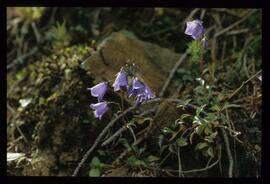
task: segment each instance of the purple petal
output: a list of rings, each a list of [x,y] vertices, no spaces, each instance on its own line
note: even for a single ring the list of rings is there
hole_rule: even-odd
[[[133,78],[132,85],[132,86],[128,88],[128,94],[129,98],[131,96],[136,96],[141,93],[145,91],[145,85],[140,81],[136,78],[134,80]]]
[[[100,103],[92,104],[90,106],[94,111],[94,115],[97,119],[98,117],[100,120],[103,115],[108,109],[107,103],[105,102],[98,102]]]
[[[91,88],[87,88],[91,90],[91,94],[93,97],[97,97],[99,102],[102,101],[103,98],[107,90],[107,84],[104,82],[101,83],[96,85]]]
[[[124,71],[120,71],[117,75],[116,79],[113,85],[114,89],[114,91],[119,91],[121,88],[126,89],[128,88],[128,80],[125,72]]]
[[[194,21],[190,21],[186,23],[187,27],[186,26],[185,34],[189,35],[194,39],[196,40],[201,38],[202,37],[204,33],[204,29],[202,23],[202,21],[198,20],[192,20]]]
[[[146,83],[145,86],[145,92],[147,96],[147,99],[151,99],[156,97],[155,96],[150,88]]]

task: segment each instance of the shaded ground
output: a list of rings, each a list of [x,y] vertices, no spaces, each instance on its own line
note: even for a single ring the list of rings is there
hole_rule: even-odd
[[[111,143],[104,147],[98,147],[91,155],[80,171],[79,176],[97,176],[165,176],[206,177],[213,176],[228,177],[229,167],[233,163],[233,177],[260,177],[261,164],[261,82],[257,75],[261,68],[261,10],[223,9],[177,9],[155,8],[136,9],[120,8],[7,8],[7,67],[8,71],[7,78],[8,85],[7,94],[7,153],[24,153],[25,155],[8,163],[8,175],[70,176],[87,150],[92,146],[96,138],[108,123],[121,113],[118,108],[111,108],[101,121],[97,120],[88,105],[97,101],[85,89],[105,80],[114,80],[114,76],[123,65],[134,62],[141,68],[141,76],[150,86],[158,97],[165,82],[177,61],[190,47],[191,39],[184,33],[186,21],[200,18],[204,23],[209,41],[209,46],[204,55],[203,64],[203,71],[199,71],[199,65],[194,62],[194,52],[189,53],[174,75],[165,92],[163,97],[181,99],[199,107],[205,106],[206,116],[196,116],[208,120],[211,127],[200,134],[189,132],[196,115],[196,109],[179,107],[179,104],[162,101],[156,105],[146,105],[127,114],[126,122],[135,124],[132,129],[137,139],[143,138],[138,145],[132,146],[134,139],[129,130],[125,131]],[[219,147],[223,147],[219,163],[206,170],[179,173],[179,156],[182,163],[182,170],[187,171],[199,168],[205,168],[210,157],[209,166],[219,159]],[[119,119],[109,131],[103,141],[107,139],[121,128],[125,122]],[[228,127],[227,132],[232,161],[229,161],[227,145],[219,126]],[[120,95],[111,91],[104,97],[109,101],[121,102]],[[134,101],[125,97],[124,106],[126,110]],[[204,140],[214,135],[213,142]],[[186,120],[183,114],[188,114],[191,118]],[[123,157],[118,156],[130,148]],[[177,155],[181,147],[181,156]]]

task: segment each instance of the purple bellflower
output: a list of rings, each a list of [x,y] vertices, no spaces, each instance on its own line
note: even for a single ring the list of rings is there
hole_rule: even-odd
[[[147,101],[147,95],[144,93],[140,93],[142,94],[138,94],[136,97],[135,107],[138,108],[140,105],[142,103],[146,101]]]
[[[156,97],[155,96],[150,88],[146,83],[145,86],[145,94],[147,95],[147,99],[151,99]]]
[[[136,77],[137,78],[133,79],[132,84],[133,85],[128,88],[128,95],[129,97],[133,96],[137,96],[139,94],[144,92],[145,90],[145,85]]]
[[[91,108],[96,111],[94,111],[94,115],[97,119],[98,117],[100,120],[103,115],[108,109],[107,102],[98,102],[100,103],[92,104],[90,105],[90,109]]]
[[[201,38],[202,37],[204,33],[204,29],[202,24],[203,22],[199,20],[192,20],[194,21],[189,21],[186,23],[187,27],[186,26],[185,34],[190,35],[193,39],[197,40]]]
[[[136,96],[136,100],[135,105],[137,107],[139,107],[141,103],[145,102],[150,99],[155,98],[155,96],[148,85],[143,83],[136,78],[132,80],[132,85],[128,90],[128,96],[130,97],[132,96]]]
[[[128,81],[126,73],[122,70],[117,74],[117,76],[114,83],[113,82],[114,91],[120,91],[118,90],[123,89],[127,90],[128,88]]]
[[[108,87],[106,82],[102,82],[102,83],[96,85],[91,88],[88,88],[86,89],[91,90],[91,94],[93,97],[97,97],[98,98],[98,102],[101,102],[107,90],[107,86]]]

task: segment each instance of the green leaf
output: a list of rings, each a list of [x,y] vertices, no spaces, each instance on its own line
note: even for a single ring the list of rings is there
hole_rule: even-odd
[[[198,149],[200,150],[208,146],[209,145],[205,142],[201,143],[198,143],[195,148],[195,150],[199,150]]]
[[[120,141],[120,143],[124,146],[129,149],[132,149],[127,140],[128,139],[122,138],[118,140]]]
[[[186,118],[186,117],[190,117],[192,115],[188,114],[182,114],[180,118],[182,120]]]
[[[128,164],[126,165],[133,166],[136,160],[139,160],[134,156],[132,156],[128,158],[126,162]]]
[[[180,104],[176,107],[182,107],[184,110],[185,108],[189,103],[192,99],[188,99],[186,100],[181,104]]]
[[[177,145],[181,147],[185,146],[189,143],[187,143],[187,139],[183,138],[178,138],[177,141]]]
[[[94,157],[91,162],[91,167],[100,167],[100,161],[98,157]]]
[[[192,123],[195,124],[202,124],[202,123],[201,119],[197,116],[194,116],[193,121]]]
[[[142,166],[140,165],[146,166],[146,164],[141,160],[137,160],[132,164],[136,166]]]
[[[166,126],[163,130],[163,133],[167,134],[172,133],[174,133],[174,131],[167,127]]]
[[[221,115],[221,120],[222,120],[224,124],[229,124],[229,120],[228,117],[222,114]]]
[[[205,127],[205,125],[201,125],[197,127],[195,128],[197,129],[195,129],[198,135],[202,135],[201,134],[203,131]]]
[[[205,119],[210,122],[216,121],[217,119],[217,117],[215,113],[208,113],[206,118]]]
[[[149,162],[153,162],[159,160],[160,160],[160,158],[152,155],[151,155],[147,157],[147,161]]]
[[[204,131],[204,132],[206,135],[210,135],[212,133],[212,129],[208,126],[205,126]]]
[[[211,109],[213,111],[219,112],[220,111],[220,107],[216,104],[212,106]]]
[[[93,168],[95,169],[91,169],[89,173],[89,176],[92,177],[99,177],[100,175],[100,170],[97,168]]]
[[[217,131],[213,133],[212,132],[210,136],[212,137],[210,138],[214,138],[213,139],[217,136],[218,132]]]
[[[152,118],[146,117],[148,118],[142,118],[144,119],[137,120],[138,124],[142,124],[148,121],[151,122]]]
[[[198,116],[204,109],[206,105],[205,104],[196,109],[196,115]]]
[[[211,147],[209,147],[207,151],[208,155],[212,157],[214,157],[213,148]]]

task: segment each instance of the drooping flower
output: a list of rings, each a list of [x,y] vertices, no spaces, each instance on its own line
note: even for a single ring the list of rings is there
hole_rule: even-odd
[[[133,96],[137,96],[139,94],[144,92],[145,90],[145,86],[138,78],[134,78],[132,82],[132,87],[131,85],[128,89],[128,95],[129,97]]]
[[[99,102],[101,102],[107,90],[107,86],[108,87],[106,82],[102,82],[102,83],[96,85],[91,88],[86,88],[89,90],[91,90],[91,94],[93,97],[97,97]]]
[[[128,81],[126,73],[122,70],[117,74],[117,76],[114,83],[113,82],[114,91],[120,91],[118,90],[123,89],[127,90],[128,88]]]
[[[135,106],[137,109],[140,105],[142,103],[146,101],[147,101],[147,97],[146,93],[140,93],[142,94],[138,94],[136,97]]]
[[[203,22],[199,20],[192,20],[194,21],[189,21],[186,23],[187,27],[186,26],[185,34],[190,35],[193,39],[197,40],[201,38],[202,37],[204,33],[204,29],[202,24]]]
[[[257,78],[261,81],[262,81],[262,75]]]
[[[100,103],[92,104],[90,105],[90,109],[91,108],[96,111],[94,111],[94,115],[97,119],[98,117],[100,120],[103,115],[108,109],[107,102],[98,102]]]
[[[151,99],[156,97],[155,96],[150,88],[146,83],[145,86],[145,92],[147,96],[147,99]]]
[[[135,106],[138,107],[139,107],[140,104],[145,102],[150,99],[155,98],[155,96],[148,85],[141,82],[138,78],[134,78],[132,82],[132,84],[128,89],[128,96],[131,97],[131,96],[135,96],[136,98]]]

